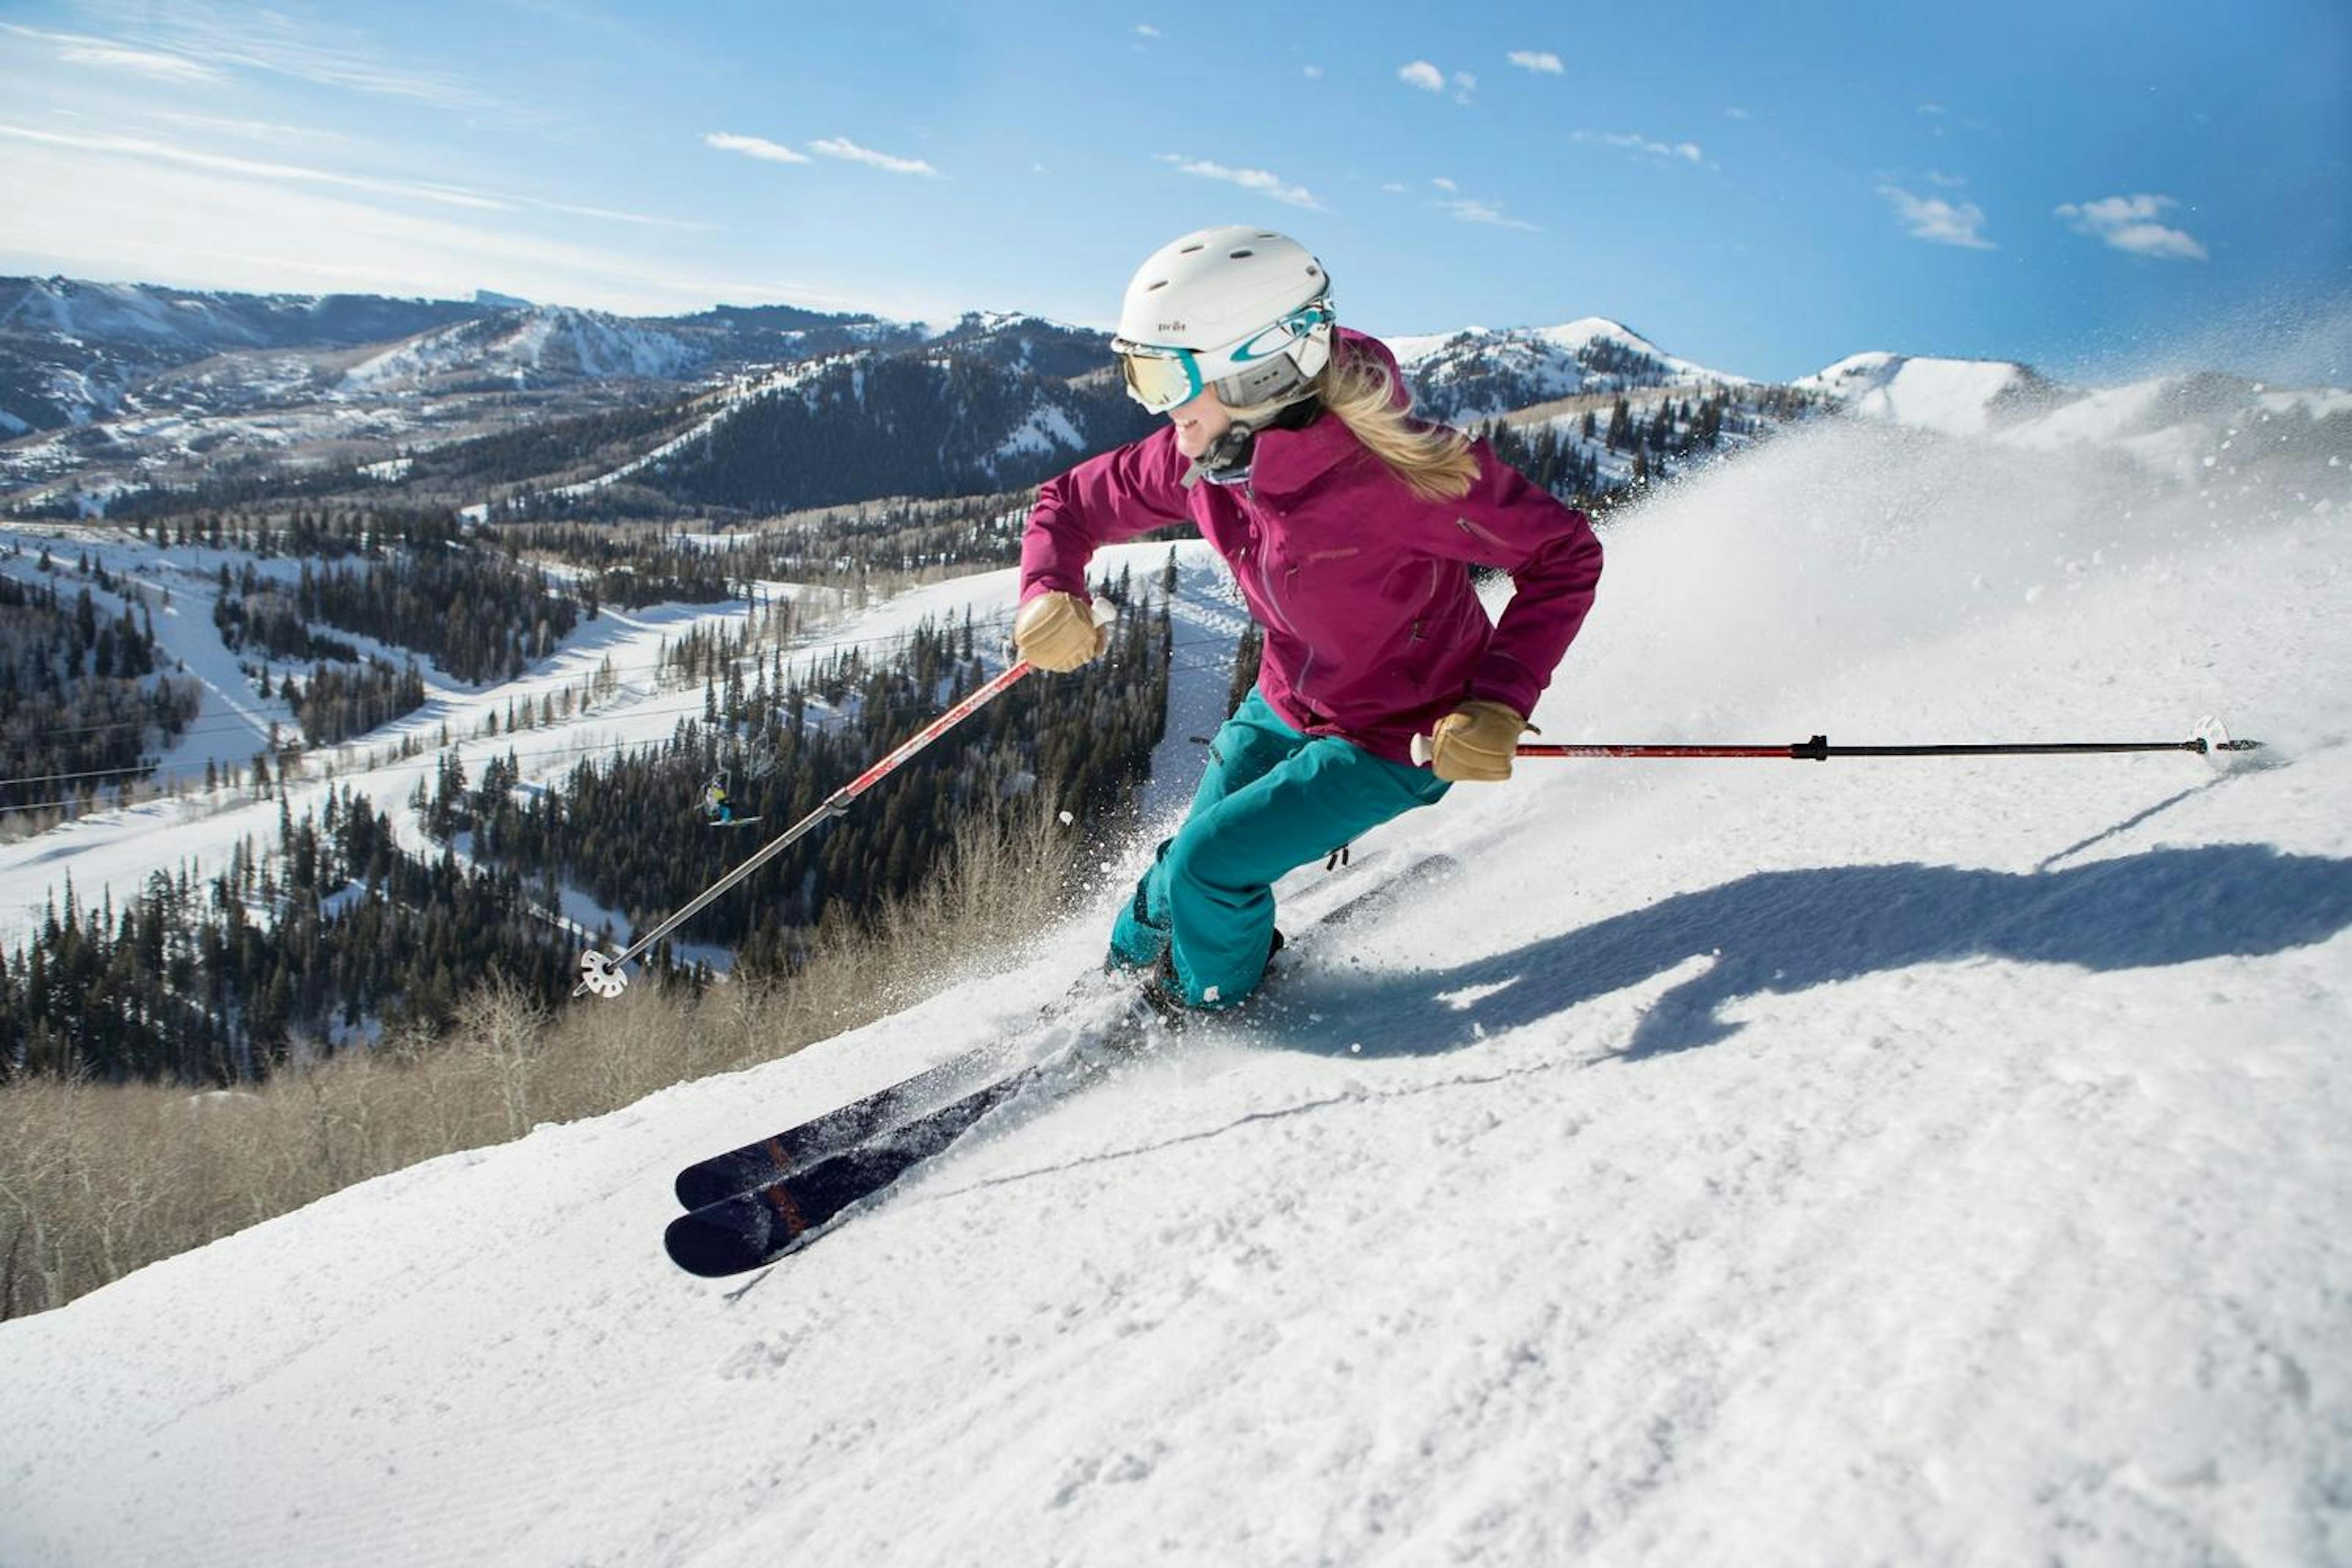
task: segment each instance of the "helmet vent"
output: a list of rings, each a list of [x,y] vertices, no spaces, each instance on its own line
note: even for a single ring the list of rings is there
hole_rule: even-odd
[[[1198,253],[1206,247],[1203,244],[1197,243],[1181,247],[1179,254],[1187,255]]]
[[[1156,291],[1168,286],[1168,279],[1163,279],[1155,280],[1148,286],[1147,292]]]
[[[1229,258],[1235,259],[1241,259],[1249,258],[1255,255],[1255,251],[1248,248],[1242,248],[1229,252]]]

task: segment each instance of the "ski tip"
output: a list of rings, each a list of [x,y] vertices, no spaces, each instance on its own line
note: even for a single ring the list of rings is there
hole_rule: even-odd
[[[770,1260],[767,1230],[758,1204],[736,1202],[717,1204],[674,1219],[665,1230],[665,1247],[671,1260],[680,1268],[703,1278],[720,1278],[746,1271]]]

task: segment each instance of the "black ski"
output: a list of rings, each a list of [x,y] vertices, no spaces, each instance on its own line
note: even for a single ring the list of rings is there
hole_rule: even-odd
[[[691,1211],[771,1183],[819,1159],[851,1147],[903,1122],[969,1081],[1005,1051],[1003,1042],[991,1041],[761,1141],[688,1165],[677,1173],[674,1185],[679,1205]]]
[[[673,1220],[666,1230],[665,1247],[679,1268],[704,1277],[719,1277],[757,1268],[795,1248],[855,1203],[883,1191],[911,1167],[942,1152],[987,1114],[1028,1092],[1051,1093],[1085,1071],[1082,1040],[887,1131],[758,1186],[708,1204]],[[1132,1047],[1147,1037],[1152,1014],[1139,1003],[1091,1042],[1097,1048]]]
[[[828,1155],[843,1152],[904,1122],[973,1081],[1009,1053],[1005,1042],[992,1041],[965,1050],[930,1068],[759,1141],[689,1164],[677,1173],[673,1186],[681,1207],[695,1210],[774,1182]],[[1451,870],[1455,863],[1449,855],[1426,855],[1310,921],[1302,930],[1340,925],[1400,891]],[[1066,1000],[1048,1007],[1048,1018],[1056,1015]]]

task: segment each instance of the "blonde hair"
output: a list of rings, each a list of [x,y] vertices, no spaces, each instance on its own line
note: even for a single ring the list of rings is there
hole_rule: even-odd
[[[1326,409],[1343,422],[1352,434],[1421,499],[1428,500],[1458,499],[1468,492],[1479,476],[1479,465],[1467,437],[1445,426],[1413,419],[1410,392],[1402,392],[1386,364],[1373,353],[1337,353],[1314,380],[1316,390]]]

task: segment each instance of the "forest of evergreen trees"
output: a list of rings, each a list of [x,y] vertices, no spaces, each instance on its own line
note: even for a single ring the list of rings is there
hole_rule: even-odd
[[[176,736],[199,710],[202,691],[195,682],[159,675],[152,618],[144,610],[135,619],[127,605],[111,617],[100,611],[89,584],[68,600],[55,583],[26,584],[0,574],[0,755],[7,759],[7,776],[0,781],[0,810],[87,797],[151,767],[155,751]],[[117,586],[100,568],[89,579],[102,589]]]
[[[422,858],[401,851],[386,817],[347,786],[298,818],[281,799],[277,843],[244,846],[209,882],[159,872],[128,907],[79,905],[71,890],[0,967],[0,1075],[39,1073],[219,1085],[264,1078],[298,1049],[332,1049],[382,1026],[443,1026],[467,992],[495,971],[549,1004],[569,995],[581,942],[544,912],[558,880],[645,921],[667,914],[825,797],[984,678],[972,624],[922,626],[887,657],[851,648],[787,683],[780,663],[726,662],[720,644],[699,645],[706,717],[686,721],[661,749],[581,765],[562,787],[524,794],[511,752],[471,780],[452,753],[415,803],[443,852]],[[1025,681],[695,921],[687,939],[733,947],[746,971],[790,973],[813,930],[830,919],[869,916],[935,874],[961,826],[1000,820],[1031,792],[1045,788],[1082,831],[1100,831],[1128,807],[1164,723],[1171,629],[1165,605],[1127,616],[1112,653],[1076,677]],[[740,813],[766,819],[750,829],[713,829],[699,808],[705,781],[728,770]],[[315,671],[304,708],[331,700]],[[1123,581],[1102,591],[1132,597]]]
[[[541,574],[493,551],[413,551],[362,569],[335,563],[319,569],[304,563],[293,595],[301,616],[424,654],[461,680],[478,681],[509,679],[520,674],[531,659],[544,657],[577,621],[578,606],[568,595],[551,589]]]
[[[1782,388],[1748,391],[1747,404],[1736,404],[1727,389],[1717,386],[1690,396],[1661,398],[1642,413],[1622,394],[1613,400],[1604,425],[1598,410],[1587,409],[1575,434],[1570,434],[1557,419],[1528,426],[1496,420],[1478,428],[1504,460],[1565,502],[1602,513],[1672,471],[1693,456],[1719,450],[1725,435],[1753,438],[1769,428],[1769,421],[1800,416],[1810,405],[1804,395]],[[1630,474],[1621,478],[1602,473],[1600,456],[1603,450],[1631,460]]]
[[[922,626],[887,662],[853,647],[784,685],[758,669],[747,687],[740,664],[707,678],[705,719],[685,721],[662,748],[579,763],[562,788],[517,800],[506,787],[509,767],[470,792],[463,776],[445,773],[425,805],[427,820],[445,832],[473,831],[478,854],[548,871],[646,924],[688,900],[771,834],[799,821],[899,741],[986,679],[969,621],[960,626]],[[901,769],[866,803],[778,858],[751,886],[730,894],[698,915],[691,939],[735,948],[740,963],[787,972],[810,931],[835,912],[864,915],[915,891],[969,820],[994,821],[1021,795],[1045,787],[1080,831],[1100,832],[1128,806],[1164,730],[1171,626],[1164,600],[1155,612],[1126,616],[1110,654],[1073,677],[1025,681]],[[701,808],[705,784],[723,774],[737,814],[761,819],[753,829],[711,827]]]
[[[575,945],[533,916],[516,873],[464,867],[449,856],[422,861],[398,850],[388,819],[348,789],[330,796],[321,815],[281,816],[278,841],[267,855],[248,841],[207,885],[159,872],[129,906],[78,907],[71,890],[0,969],[0,1038],[15,1055],[0,1061],[0,1076],[26,1073],[219,1085],[258,1079],[283,1063],[297,1039],[327,1047],[373,1023],[444,1022],[465,992],[495,971],[550,997],[570,986]]]

